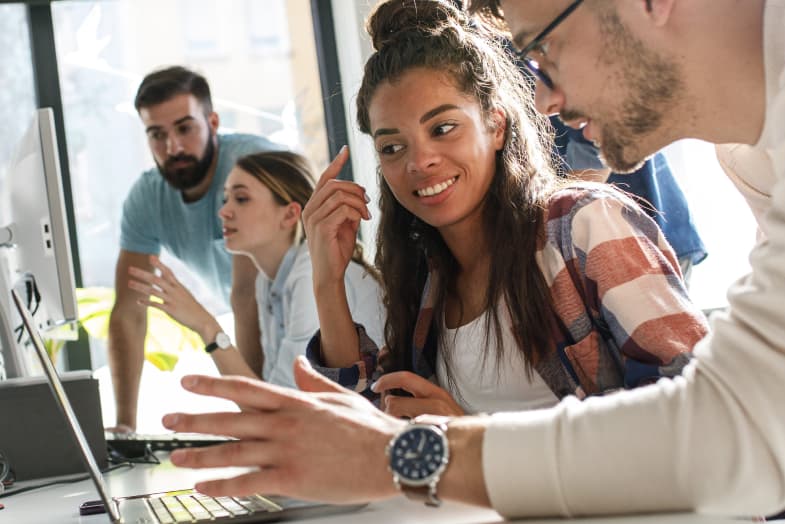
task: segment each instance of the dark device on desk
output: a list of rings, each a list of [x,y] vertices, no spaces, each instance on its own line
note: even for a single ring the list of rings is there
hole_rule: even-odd
[[[155,451],[170,451],[181,448],[200,447],[223,443],[233,440],[226,437],[189,433],[167,433],[159,434],[133,433],[122,433],[106,432],[105,436],[108,449],[116,455],[130,459],[144,457]]]
[[[33,343],[36,354],[44,370],[54,397],[54,401],[67,421],[68,428],[103,504],[112,523],[121,524],[140,523],[208,522],[220,523],[224,522],[241,523],[266,522],[289,520],[335,514],[359,509],[365,505],[327,505],[274,496],[226,497],[211,498],[190,490],[125,497],[110,498],[97,464],[89,450],[89,446],[54,367],[48,357],[37,329],[30,314],[16,291],[12,291],[13,300]]]
[[[17,481],[82,472],[84,467],[69,430],[52,401],[48,383],[44,376],[16,378],[0,381],[0,413],[4,414],[3,421],[0,425],[0,449]],[[62,379],[65,391],[73,406],[77,418],[84,429],[91,452],[99,466],[104,468],[108,465],[97,380],[92,377],[89,371],[64,372]]]

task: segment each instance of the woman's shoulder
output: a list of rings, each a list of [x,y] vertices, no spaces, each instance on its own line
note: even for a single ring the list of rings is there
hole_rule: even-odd
[[[570,245],[576,243],[585,247],[594,242],[616,239],[643,234],[656,238],[657,232],[656,225],[632,198],[609,184],[588,182],[575,182],[554,192],[548,202],[546,213],[546,234],[549,241],[559,244]]]
[[[595,208],[598,212],[607,213],[608,208],[626,208],[632,205],[637,208],[635,201],[626,194],[610,184],[599,182],[592,182],[576,181],[553,192],[548,200],[546,214],[548,221],[562,219],[566,217],[573,218],[582,211],[590,211]]]
[[[560,188],[552,193],[548,201],[548,208],[549,214],[563,215],[565,211],[576,211],[598,201],[624,205],[635,204],[630,196],[610,184],[598,182],[574,181]]]

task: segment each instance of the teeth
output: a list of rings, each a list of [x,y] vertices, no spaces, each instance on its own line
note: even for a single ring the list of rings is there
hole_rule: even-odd
[[[417,195],[422,197],[425,196],[433,196],[441,193],[450,186],[456,181],[457,177],[453,178],[439,184],[422,189],[416,191]]]

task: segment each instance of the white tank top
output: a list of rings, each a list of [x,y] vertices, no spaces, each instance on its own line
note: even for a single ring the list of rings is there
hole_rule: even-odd
[[[558,403],[558,399],[536,371],[532,369],[531,381],[527,378],[523,355],[518,348],[510,328],[509,318],[504,313],[501,317],[503,336],[502,344],[503,352],[500,372],[497,372],[495,331],[491,329],[490,338],[486,341],[485,324],[489,316],[487,312],[471,322],[456,329],[447,329],[444,337],[439,343],[436,374],[439,385],[448,391],[467,413],[531,410],[550,407]],[[451,367],[453,386],[448,385],[446,368],[443,356],[444,346],[451,347]],[[483,364],[483,352],[489,347],[487,356]]]

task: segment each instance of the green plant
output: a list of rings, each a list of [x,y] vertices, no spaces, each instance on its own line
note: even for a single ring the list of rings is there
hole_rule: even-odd
[[[201,339],[196,333],[173,320],[166,314],[154,308],[148,308],[147,317],[148,329],[145,341],[145,359],[164,372],[173,370],[179,359],[180,354],[184,351],[201,349],[203,345]],[[114,289],[103,287],[77,288],[78,321],[91,337],[101,340],[108,340],[110,313],[115,300]],[[45,344],[50,356],[53,360],[64,342],[58,340],[46,339]]]

